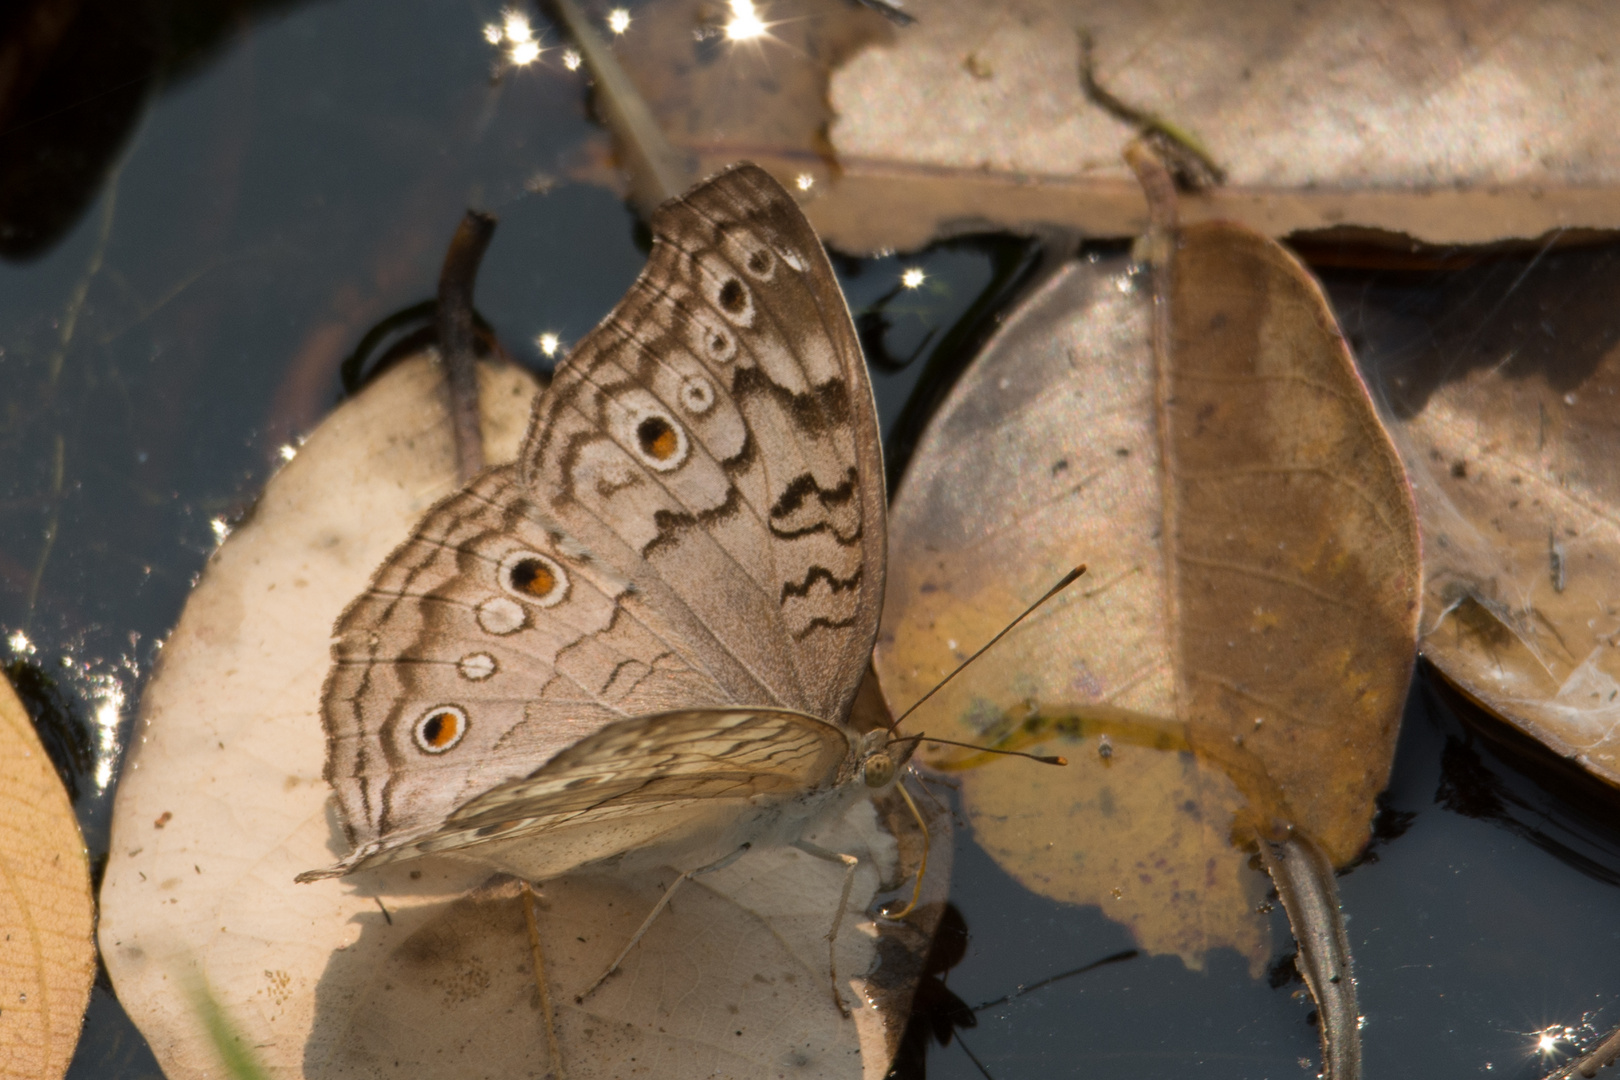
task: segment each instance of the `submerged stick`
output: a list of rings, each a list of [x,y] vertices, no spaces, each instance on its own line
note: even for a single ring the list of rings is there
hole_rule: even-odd
[[[599,117],[612,133],[629,180],[628,200],[645,220],[659,205],[684,192],[696,178],[693,163],[667,140],[646,102],[603,38],[594,30],[574,0],[547,0],[575,43],[595,82]]]
[[[1298,946],[1297,964],[1318,1007],[1318,1025],[1322,1046],[1322,1080],[1359,1080],[1361,1073],[1360,1023],[1350,951],[1338,897],[1334,869],[1324,853],[1303,834],[1293,832],[1281,842],[1261,838],[1260,855],[1275,885],[1288,917]]]
[[[436,322],[442,362],[446,373],[449,407],[456,459],[458,484],[464,484],[484,468],[476,367],[473,295],[478,267],[492,237],[497,220],[491,215],[469,210],[464,216],[447,251],[439,280]]]

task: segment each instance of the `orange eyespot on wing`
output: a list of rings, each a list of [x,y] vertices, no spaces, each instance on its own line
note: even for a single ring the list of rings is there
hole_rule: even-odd
[[[526,601],[545,607],[553,606],[565,598],[569,585],[568,575],[558,562],[534,551],[521,550],[510,553],[502,560],[498,573],[501,586],[508,592]]]
[[[672,426],[661,417],[651,416],[643,420],[637,427],[637,438],[644,453],[659,461],[668,461],[676,455],[679,449],[679,440]]]
[[[514,587],[533,596],[542,597],[549,595],[557,583],[557,577],[544,563],[535,559],[523,559],[513,567],[512,580]]]
[[[451,749],[463,739],[468,728],[468,721],[465,711],[455,705],[438,705],[427,710],[417,722],[413,730],[414,740],[419,749],[428,754],[441,754]]]

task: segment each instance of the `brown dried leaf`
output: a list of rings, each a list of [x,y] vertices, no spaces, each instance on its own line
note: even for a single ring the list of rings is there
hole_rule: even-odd
[[[93,934],[94,914],[86,852],[69,798],[22,704],[8,682],[0,678],[0,733],[8,750],[0,756],[0,948],[0,1078],[7,1080],[52,1080],[65,1074],[77,1043],[95,972]]]
[[[681,0],[644,7],[638,14],[634,32],[616,40],[615,50],[670,142],[700,158],[700,176],[741,160],[769,159],[778,177],[790,185],[801,173],[824,183],[834,170],[826,132],[833,115],[826,99],[829,73],[865,46],[895,41],[895,26],[878,13],[843,0],[801,0],[788,18],[762,6],[771,29],[767,38],[741,42],[727,41],[722,29],[731,12],[722,0]]]
[[[1136,235],[1145,225],[1144,203],[1119,157],[1135,128],[1082,93],[1077,32],[1086,29],[1095,40],[1095,78],[1111,95],[1196,136],[1228,174],[1228,185],[1184,202],[1185,220],[1234,219],[1272,235],[1359,225],[1443,244],[1538,236],[1560,227],[1620,228],[1620,148],[1608,134],[1617,126],[1620,9],[1570,0],[1538,4],[1457,4],[1428,0],[1395,6],[1364,0],[1303,8],[1292,2],[1118,4],[1102,0],[929,0],[889,47],[869,48],[833,74],[828,97],[837,118],[829,134],[844,176],[810,212],[819,233],[846,251],[917,247],[944,232],[1045,222],[1070,223],[1094,235]]]
[[[521,911],[508,888],[468,862],[426,859],[351,878],[295,885],[294,874],[330,863],[345,847],[330,815],[319,707],[333,621],[381,560],[452,485],[455,467],[440,375],[425,359],[395,367],[317,428],[211,560],[164,649],[163,663],[142,697],[142,727],[118,790],[100,933],[108,968],[122,1000],[172,1080],[219,1075],[218,1049],[186,985],[206,985],[230,1024],[276,1076],[379,1075],[400,1062],[414,1076],[543,1075],[548,1056]],[[625,1076],[651,1053],[663,1077],[758,1076],[796,1055],[813,1064],[809,1076],[881,1077],[909,1009],[911,986],[947,888],[949,861],[936,850],[922,915],[909,925],[872,927],[865,911],[880,887],[899,886],[920,845],[891,809],[863,801],[820,842],[864,857],[838,942],[840,971],[874,1007],[844,1019],[832,1004],[826,941],[844,870],[785,848],[757,852],[685,886],[615,977],[578,1007],[571,1000],[606,968],[667,882],[574,879],[547,885],[541,924],[568,1077]],[[489,461],[511,460],[526,427],[535,383],[513,368],[481,371],[484,438]]]
[[[1413,655],[1419,579],[1414,515],[1398,462],[1313,280],[1277,245],[1234,225],[1208,224],[1185,229],[1175,263],[1173,370],[1157,385],[1146,275],[1120,258],[1071,264],[1010,318],[944,403],[916,451],[892,512],[890,588],[876,663],[891,704],[913,700],[1077,561],[1091,572],[950,686],[919,722],[951,738],[1006,737],[1061,752],[1063,736],[1106,736],[1064,770],[976,769],[963,774],[963,796],[980,841],[1029,888],[1074,903],[1093,903],[1131,927],[1147,950],[1177,953],[1196,967],[1207,950],[1224,944],[1243,952],[1257,971],[1268,953],[1264,924],[1253,914],[1264,883],[1232,844],[1286,822],[1308,833],[1341,866],[1361,849],[1389,766]]]
[[[1393,427],[1415,489],[1424,532],[1425,585],[1422,651],[1448,678],[1489,709],[1606,781],[1620,785],[1620,575],[1620,347],[1615,344],[1613,252],[1575,253],[1523,271],[1509,265],[1456,275],[1443,287],[1427,349],[1402,365],[1390,390],[1402,418]]]

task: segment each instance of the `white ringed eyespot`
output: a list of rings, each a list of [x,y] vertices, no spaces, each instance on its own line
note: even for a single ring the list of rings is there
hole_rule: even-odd
[[[442,704],[427,709],[413,727],[413,737],[418,749],[430,754],[442,754],[455,747],[465,736],[469,726],[466,711],[456,705]]]
[[[695,374],[686,378],[681,385],[679,394],[682,405],[690,412],[699,415],[706,413],[715,403],[715,393],[713,385],[706,379]]]
[[[509,553],[503,558],[497,571],[498,582],[504,590],[524,601],[545,608],[553,607],[565,599],[570,587],[569,577],[561,565],[550,557],[531,550],[521,549]]]

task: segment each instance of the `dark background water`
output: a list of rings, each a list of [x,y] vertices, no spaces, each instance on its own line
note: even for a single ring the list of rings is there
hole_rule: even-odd
[[[27,93],[0,103],[0,626],[10,638],[10,665],[70,781],[97,872],[105,856],[112,778],[143,679],[222,526],[244,511],[287,446],[339,398],[338,364],[379,319],[431,297],[444,246],[467,205],[493,210],[501,221],[479,279],[478,306],[517,359],[543,367],[537,333],[578,340],[620,296],[643,263],[633,217],[608,190],[567,179],[591,154],[585,80],[548,53],[541,63],[491,79],[495,55],[480,30],[502,14],[496,3],[352,0],[319,3],[87,2]],[[1358,967],[1368,1076],[1540,1076],[1535,1033],[1554,1025],[1607,1027],[1620,1019],[1620,826],[1613,793],[1509,734],[1419,669],[1374,852],[1340,880]],[[1132,958],[1051,983],[974,1013],[975,1025],[925,1054],[929,1077],[1176,1076],[1275,1078],[1314,1075],[1318,1050],[1310,1003],[1290,977],[1291,938],[1278,908],[1274,977],[1253,982],[1235,953],[1194,974],[1173,958]],[[926,413],[1035,259],[1030,242],[982,236],[903,256],[835,261],[869,348],[894,473]],[[1521,284],[1612,297],[1613,249],[1546,257],[1512,255],[1463,270],[1325,269],[1354,341],[1385,370],[1455,347],[1482,353],[1570,339],[1559,314],[1515,321],[1502,315]],[[1125,933],[1093,909],[1058,905],[1022,890],[961,832],[954,895],[967,932],[964,955],[944,981],[967,1006],[993,1001],[1130,947]],[[157,1067],[102,979],[72,1073],[77,1078],[154,1076]],[[1620,317],[1581,328],[1582,348],[1613,339]],[[923,289],[896,293],[901,268],[926,269]],[[23,23],[17,13],[0,15],[8,41]]]

